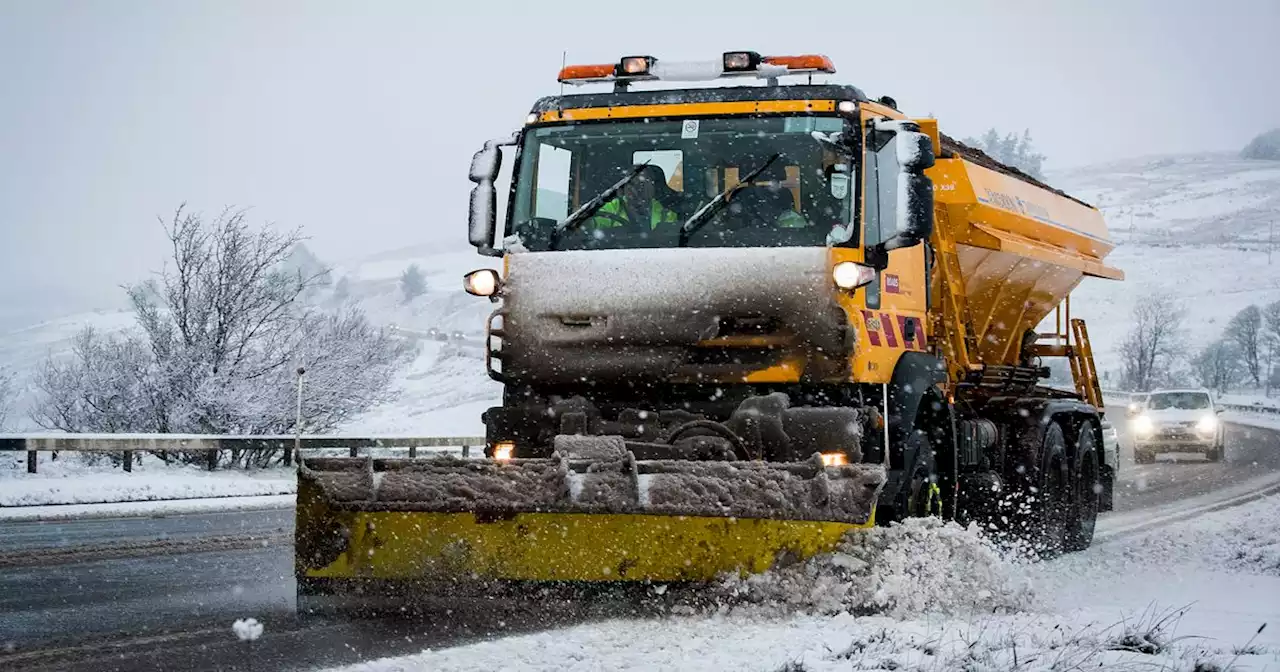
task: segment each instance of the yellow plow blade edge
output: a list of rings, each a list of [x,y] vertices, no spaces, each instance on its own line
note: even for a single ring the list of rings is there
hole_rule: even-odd
[[[296,574],[301,592],[382,581],[434,584],[445,594],[461,584],[540,583],[642,584],[656,582],[707,582],[727,573],[743,575],[766,571],[780,562],[797,561],[834,548],[847,531],[873,526],[875,499],[884,479],[881,467],[864,465],[825,466],[819,458],[797,463],[641,461],[621,449],[602,458],[576,459],[559,453],[555,459],[531,459],[506,462],[436,458],[421,460],[320,458],[305,460],[299,470],[296,531]]]
[[[780,559],[800,560],[833,549],[847,531],[873,526],[873,520],[860,524],[825,522],[631,514],[522,513],[503,520],[483,522],[473,513],[402,512],[339,512],[336,517],[351,533],[346,550],[324,567],[300,569],[300,577],[319,579],[358,579],[448,581],[486,581],[661,582],[709,581],[724,573],[746,574],[766,571]]]

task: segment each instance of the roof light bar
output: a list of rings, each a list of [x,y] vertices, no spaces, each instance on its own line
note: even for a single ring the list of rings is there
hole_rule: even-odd
[[[786,67],[790,71],[810,72],[814,71],[832,74],[836,72],[835,66],[828,56],[814,55],[780,56],[768,56],[763,59],[766,64]]]
[[[762,57],[758,53],[747,51],[740,52],[725,52],[722,57],[723,69],[724,73],[735,72],[752,71],[756,70],[762,61]]]
[[[617,75],[623,75],[634,76],[650,74],[650,70],[656,59],[651,56],[629,56],[621,59],[617,69]]]
[[[804,74],[817,72],[831,74],[836,72],[833,62],[826,55],[763,56],[753,51],[723,52],[720,64],[706,63],[706,67],[690,68],[690,64],[670,64],[670,68],[659,65],[658,59],[652,56],[626,56],[615,64],[572,65],[564,67],[559,73],[558,81],[573,84],[614,81],[623,85],[630,81],[655,80],[682,81],[687,79],[704,80],[704,76],[691,77],[691,73],[710,70],[714,78],[741,76],[753,76],[772,79],[780,76]]]

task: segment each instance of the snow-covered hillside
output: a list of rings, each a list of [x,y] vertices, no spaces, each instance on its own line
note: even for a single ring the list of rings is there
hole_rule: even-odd
[[[1126,242],[1180,244],[1249,244],[1265,247],[1271,224],[1280,224],[1280,162],[1238,159],[1234,154],[1212,153],[1139,158],[1080,168],[1048,175],[1052,184],[1100,208],[1107,220],[1115,238]]]
[[[1268,259],[1267,248],[1271,223],[1280,224],[1280,162],[1241,160],[1225,153],[1133,159],[1048,175],[1049,183],[1100,207],[1119,246],[1107,262],[1126,271],[1127,277],[1122,283],[1088,278],[1072,296],[1073,315],[1088,320],[1099,370],[1118,376],[1121,366],[1118,349],[1129,328],[1129,317],[1136,302],[1153,291],[1176,296],[1186,308],[1188,345],[1194,351],[1218,338],[1230,317],[1251,304],[1261,305],[1280,300],[1280,246]]]

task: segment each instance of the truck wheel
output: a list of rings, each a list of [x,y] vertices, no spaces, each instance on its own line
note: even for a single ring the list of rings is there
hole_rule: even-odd
[[[942,504],[941,493],[936,474],[919,470],[910,482],[910,498],[907,511],[910,517],[942,516]]]
[[[911,479],[907,485],[904,510],[907,517],[942,516],[942,501],[932,448],[925,433],[921,431],[915,431],[909,440],[908,449],[917,456],[915,470]]]
[[[1044,558],[1054,557],[1062,553],[1067,533],[1067,521],[1070,516],[1072,496],[1069,486],[1065,436],[1061,425],[1056,421],[1049,424],[1045,432],[1039,456],[1041,465],[1036,491],[1031,493],[1030,520],[1032,527],[1029,537],[1037,553]]]
[[[1100,508],[1100,499],[1103,488],[1099,474],[1097,443],[1092,423],[1085,422],[1081,427],[1076,451],[1077,467],[1072,485],[1074,492],[1071,503],[1071,510],[1066,529],[1064,549],[1069,552],[1080,551],[1088,548],[1092,541]]]

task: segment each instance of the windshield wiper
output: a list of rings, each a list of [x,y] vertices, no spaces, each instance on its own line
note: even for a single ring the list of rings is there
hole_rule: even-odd
[[[548,246],[549,250],[555,250],[562,235],[574,231],[628,184],[637,177],[651,163],[647,161],[634,167],[632,172],[622,178],[571,213],[563,220],[557,223],[551,232]]]
[[[775,153],[761,165],[739,180],[736,184],[721,191],[718,195],[701,207],[682,224],[678,242],[679,247],[686,247],[690,236],[704,226],[727,202],[730,195],[751,182],[756,177],[781,157],[781,153]]]

